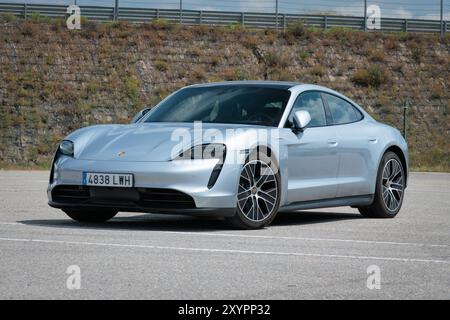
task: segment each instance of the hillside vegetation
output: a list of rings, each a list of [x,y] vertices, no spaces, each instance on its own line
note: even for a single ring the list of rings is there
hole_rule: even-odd
[[[366,33],[342,29],[319,30],[305,27],[300,23],[289,27],[286,32],[248,30],[239,26],[221,27],[186,27],[160,21],[139,25],[131,25],[126,22],[102,23],[83,21],[82,30],[74,31],[67,30],[62,20],[49,20],[36,16],[26,21],[3,15],[0,19],[0,167],[48,167],[57,144],[66,134],[80,127],[98,123],[127,123],[135,113],[146,105],[153,105],[173,90],[192,83],[225,80],[259,79],[286,80],[314,83],[330,87],[354,99],[376,118],[403,130],[403,107],[408,101],[408,138],[412,167],[416,169],[450,171],[450,119],[449,115],[450,37],[441,39],[436,35]]]

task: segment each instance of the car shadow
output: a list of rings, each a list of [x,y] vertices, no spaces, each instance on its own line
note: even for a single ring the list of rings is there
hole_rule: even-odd
[[[360,214],[356,213],[331,212],[327,212],[321,211],[322,212],[313,211],[297,211],[293,212],[284,212],[277,215],[276,219],[272,222],[272,226],[304,225],[320,223],[325,223],[343,220],[350,220],[361,219],[363,218]]]
[[[234,228],[222,218],[202,217],[195,217],[180,215],[148,214],[141,214],[133,216],[120,217],[120,215],[109,221],[104,223],[79,223],[68,218],[62,219],[49,219],[29,220],[17,221],[26,225],[61,228],[116,230],[169,231],[202,232],[226,230],[233,230]],[[344,220],[363,219],[359,214],[352,213],[322,212],[298,211],[296,212],[280,213],[270,226],[283,226],[306,225]]]

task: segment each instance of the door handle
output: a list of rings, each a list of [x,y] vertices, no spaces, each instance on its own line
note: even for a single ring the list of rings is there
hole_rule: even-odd
[[[368,138],[369,142],[376,143],[377,142],[377,138],[375,137],[370,137]]]
[[[327,141],[329,146],[330,145],[332,147],[336,147],[338,144],[337,140],[335,139],[328,139]]]

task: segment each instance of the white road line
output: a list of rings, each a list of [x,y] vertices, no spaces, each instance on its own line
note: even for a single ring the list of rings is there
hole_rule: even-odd
[[[433,193],[446,194],[450,193],[449,191],[435,190],[408,190],[407,194],[412,193]]]
[[[24,225],[16,222],[0,222],[1,225]]]
[[[220,233],[201,233],[203,232],[196,233],[192,232],[172,231],[162,231],[160,232],[179,234],[190,234],[210,236],[235,237],[250,238],[273,239],[289,240],[312,241],[317,241],[340,242],[356,243],[375,244],[397,245],[418,246],[443,247],[449,247],[448,245],[442,244],[435,244],[413,243],[400,242],[380,241],[368,240],[346,239],[320,238],[297,237],[281,236],[275,236],[253,235],[247,235]]]
[[[437,247],[446,248],[450,245],[442,244],[411,243],[405,242],[381,241],[369,240],[347,239],[321,238],[295,237],[287,236],[253,235],[249,235],[230,233],[215,233],[199,232],[177,231],[168,231],[148,230],[153,233],[172,234],[190,235],[199,236],[208,236],[246,238],[264,239],[283,240],[311,241],[343,242],[348,243],[378,244],[385,245],[402,245],[407,246],[430,247]],[[19,226],[30,227],[30,226],[15,222],[0,222],[0,224]]]
[[[249,250],[224,249],[202,248],[173,247],[169,246],[158,246],[148,245],[126,244],[93,242],[68,241],[58,240],[30,239],[8,238],[0,238],[0,241],[16,242],[41,243],[55,244],[72,245],[103,246],[112,247],[140,248],[147,249],[172,250],[181,251],[206,252],[219,253],[235,253],[240,254],[263,255],[299,256],[306,256],[324,258],[337,258],[363,260],[379,260],[401,262],[416,262],[431,263],[450,264],[450,261],[444,260],[431,260],[427,259],[405,258],[387,257],[365,256],[343,255],[306,253],[292,252],[255,251]]]

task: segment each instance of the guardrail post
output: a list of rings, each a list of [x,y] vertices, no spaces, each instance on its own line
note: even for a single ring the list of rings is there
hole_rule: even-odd
[[[199,16],[199,25],[202,25],[203,13],[202,9],[201,11],[200,9]]]
[[[324,29],[326,30],[328,27],[328,17],[326,16],[324,16]]]
[[[278,28],[279,30],[278,25],[278,0],[276,0],[275,5],[275,16],[276,30],[278,33]]]
[[[245,26],[245,14],[243,11],[241,14],[241,22],[242,26]]]
[[[182,0],[180,0],[179,5],[179,23],[182,24],[183,24],[182,8]]]
[[[444,0],[441,0],[440,3],[440,32],[442,38],[444,35],[444,25],[443,14]]]
[[[283,30],[285,33],[286,29],[286,14],[283,14]]]
[[[159,8],[157,8],[156,11],[156,19],[159,19],[160,15]]]
[[[367,0],[364,0],[364,30],[366,33],[367,29]]]
[[[407,32],[408,32],[408,19],[405,19],[404,24],[404,31]]]
[[[118,18],[118,14],[119,0],[115,0],[115,4],[114,11],[113,20],[117,20]]]
[[[27,13],[28,9],[27,4],[26,2],[24,5],[24,19],[27,19],[28,11]]]
[[[408,101],[406,100],[404,104],[403,111],[403,136],[406,142],[407,138],[407,117],[408,105]]]

